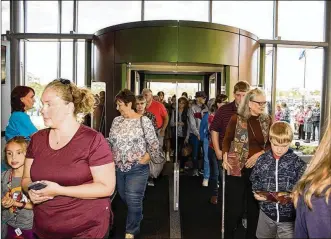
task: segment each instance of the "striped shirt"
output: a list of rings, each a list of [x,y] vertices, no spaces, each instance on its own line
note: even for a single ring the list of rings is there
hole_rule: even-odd
[[[225,135],[226,129],[230,120],[231,116],[237,113],[237,108],[235,102],[235,101],[223,106],[217,110],[213,120],[210,127],[210,131],[214,131],[219,133],[219,147],[222,151],[222,143]]]

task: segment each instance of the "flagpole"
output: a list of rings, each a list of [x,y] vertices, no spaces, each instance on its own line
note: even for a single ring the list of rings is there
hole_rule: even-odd
[[[304,55],[304,75],[303,90],[304,88],[302,98],[302,104],[304,108],[305,105],[305,96],[306,80],[306,55],[307,57],[306,52],[305,50]]]

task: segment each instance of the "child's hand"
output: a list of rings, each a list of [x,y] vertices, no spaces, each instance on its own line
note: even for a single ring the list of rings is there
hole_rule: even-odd
[[[9,208],[13,206],[15,202],[9,195],[9,193],[7,193],[2,199],[2,206],[5,208]]]
[[[255,192],[254,191],[254,196],[256,200],[261,201],[266,201],[267,199],[263,196],[260,195]]]

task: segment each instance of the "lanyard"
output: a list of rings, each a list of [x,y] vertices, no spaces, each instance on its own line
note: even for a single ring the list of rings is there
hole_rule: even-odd
[[[10,197],[13,197],[13,195],[11,191],[12,189],[12,185],[13,171],[11,170],[9,177],[8,184],[7,182],[8,192]],[[20,192],[16,199],[16,202],[20,202],[22,200],[23,196],[22,192]],[[16,206],[12,206],[13,212],[15,216],[16,217],[18,209]]]

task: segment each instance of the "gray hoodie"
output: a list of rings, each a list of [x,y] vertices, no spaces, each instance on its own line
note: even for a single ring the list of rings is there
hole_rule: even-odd
[[[208,108],[204,103],[203,105],[193,104],[191,108],[188,111],[189,129],[191,134],[192,133],[197,137],[199,136],[199,132],[201,120],[204,114],[207,113],[208,113]],[[196,113],[201,113],[201,118],[197,117],[199,115]]]

